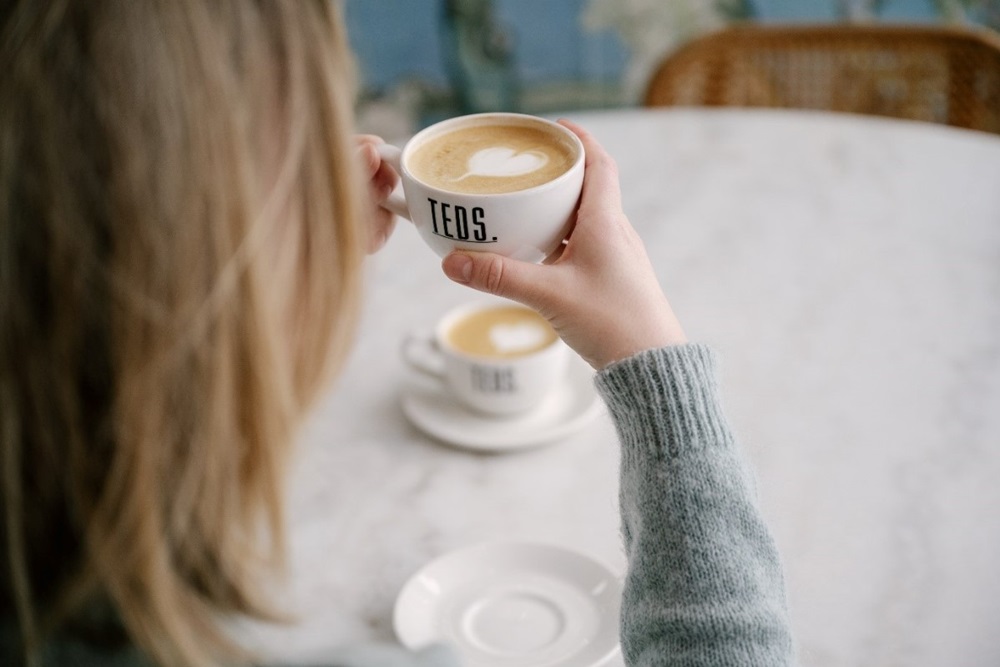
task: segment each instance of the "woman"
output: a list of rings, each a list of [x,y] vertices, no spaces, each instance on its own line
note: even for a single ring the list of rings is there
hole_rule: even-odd
[[[275,616],[258,582],[283,563],[282,484],[296,426],[346,354],[358,312],[363,254],[386,241],[393,221],[374,209],[397,179],[371,149],[377,137],[352,138],[352,65],[340,19],[329,2],[52,1],[21,0],[0,5],[0,300],[0,600],[0,663],[45,665],[215,665],[253,662],[219,627],[225,615]],[[782,664],[790,654],[780,571],[772,543],[753,503],[746,472],[718,406],[710,353],[686,340],[621,209],[614,164],[588,134],[576,127],[588,150],[587,176],[576,228],[562,255],[543,267],[483,255],[453,254],[442,266],[458,282],[526,302],[548,317],[570,345],[601,371],[598,382],[622,435],[622,523],[631,566],[623,609],[623,648],[628,664]],[[455,665],[447,650],[416,655],[348,648],[330,664]]]

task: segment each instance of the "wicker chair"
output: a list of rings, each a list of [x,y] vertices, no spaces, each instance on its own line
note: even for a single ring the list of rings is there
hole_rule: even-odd
[[[729,106],[816,109],[869,114],[941,123],[1000,134],[1000,36],[988,30],[925,26],[769,26],[747,25],[727,29],[692,41],[666,58],[651,79],[644,99],[646,106]]]

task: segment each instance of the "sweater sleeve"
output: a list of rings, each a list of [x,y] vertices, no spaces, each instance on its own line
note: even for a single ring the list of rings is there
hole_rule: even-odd
[[[775,545],[757,506],[750,469],[742,456],[721,407],[713,352],[705,346],[689,344],[644,352],[604,369],[595,380],[614,420],[621,444],[620,498],[623,539],[629,563],[622,606],[621,632],[623,656],[630,667],[758,665],[771,667],[792,664],[793,649],[785,601],[783,575]]]

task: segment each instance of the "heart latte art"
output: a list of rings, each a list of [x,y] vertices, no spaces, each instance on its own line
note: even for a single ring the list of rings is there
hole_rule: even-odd
[[[489,345],[500,354],[518,354],[539,349],[551,342],[550,335],[551,328],[544,323],[534,322],[521,322],[523,323],[512,324],[498,323],[489,330]]]
[[[407,166],[413,175],[422,182],[445,191],[475,194],[497,194],[532,188],[551,181],[567,171],[573,165],[575,154],[573,146],[555,131],[536,125],[492,124],[488,125],[471,125],[433,136],[416,148],[407,160]]]
[[[462,180],[471,176],[495,177],[500,178],[521,176],[529,174],[542,168],[548,163],[549,159],[545,153],[537,150],[518,152],[511,148],[505,147],[491,147],[479,150],[468,159],[467,166],[468,171],[456,180]]]

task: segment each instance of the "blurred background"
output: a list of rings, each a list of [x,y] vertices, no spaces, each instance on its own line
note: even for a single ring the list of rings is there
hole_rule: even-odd
[[[752,21],[779,23],[879,22],[908,23],[968,23],[1000,29],[1000,0],[341,0],[358,63],[361,88],[359,123],[361,131],[377,133],[391,141],[402,139],[431,122],[457,114],[496,110],[549,114],[577,109],[610,108],[636,104],[655,63],[688,40],[733,22]]]

